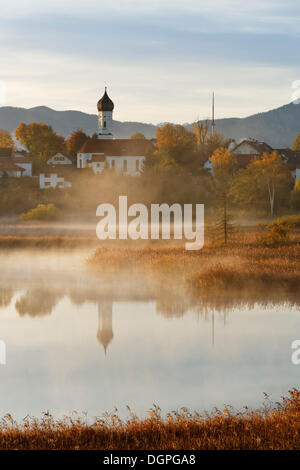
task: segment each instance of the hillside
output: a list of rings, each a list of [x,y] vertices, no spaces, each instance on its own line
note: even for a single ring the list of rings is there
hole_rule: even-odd
[[[216,120],[216,130],[227,137],[231,137],[238,140],[244,137],[252,137],[259,140],[263,140],[275,147],[285,147],[291,145],[297,133],[300,132],[300,105],[295,105],[291,103],[270,111],[260,113],[244,118],[234,118],[220,119]],[[91,136],[97,129],[97,116],[77,111],[56,111],[50,108],[43,106],[28,109],[11,107],[0,107],[0,129],[6,129],[12,132],[16,129],[20,122],[28,123],[33,122],[43,122],[52,126],[56,132],[67,137],[73,130],[82,129]],[[113,131],[116,138],[127,138],[136,132],[143,132],[147,138],[155,137],[156,125],[137,122],[124,122],[114,121]],[[192,125],[186,124],[187,128]]]

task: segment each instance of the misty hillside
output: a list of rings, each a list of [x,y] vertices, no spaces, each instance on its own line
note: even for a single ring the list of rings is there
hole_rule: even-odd
[[[291,145],[297,133],[300,132],[300,105],[295,105],[291,103],[270,111],[253,115],[246,118],[229,118],[216,120],[216,131],[221,132],[226,137],[231,137],[238,140],[244,137],[252,137],[260,140],[264,140],[271,145],[275,147],[285,147]],[[44,106],[27,109],[11,107],[0,107],[0,129],[6,129],[13,132],[20,123],[41,122],[51,125],[56,132],[66,137],[75,130],[82,129],[91,136],[97,129],[97,116],[77,111],[56,111]],[[115,138],[129,138],[133,133],[141,132],[148,138],[155,137],[156,125],[134,122],[124,122],[114,121],[113,130]]]

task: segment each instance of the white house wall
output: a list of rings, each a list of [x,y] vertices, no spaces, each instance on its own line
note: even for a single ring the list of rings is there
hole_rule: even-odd
[[[257,154],[257,150],[255,149],[249,144],[245,142],[245,143],[240,144],[237,149],[233,151],[233,153],[251,155],[255,155]]]
[[[295,182],[299,180],[300,178],[300,168],[296,168],[293,173],[294,179],[295,177]]]
[[[124,173],[127,175],[136,176],[140,175],[141,171],[142,170],[145,158],[144,156],[125,156],[127,157],[119,156],[108,156],[106,158],[109,168],[114,168],[116,172],[120,173]],[[124,170],[124,164],[125,160],[127,163],[127,171]],[[138,172],[137,169],[137,161],[138,163]],[[115,162],[114,164],[112,163]]]
[[[22,176],[32,176],[32,163],[24,163],[16,162],[17,166],[18,166],[24,169],[25,170],[22,174]]]
[[[56,174],[49,174],[51,175],[47,176],[44,174],[40,174],[40,188],[42,189],[55,188],[62,188],[71,187],[72,185],[71,183],[64,180],[64,177],[60,177]]]
[[[92,156],[92,154],[91,153],[87,153],[85,154],[78,154],[77,157],[77,168],[86,168],[87,166],[87,162],[91,160]]]
[[[69,165],[72,164],[72,161],[64,155],[60,153],[57,153],[57,154],[51,157],[51,158],[47,160],[47,164],[52,165],[61,165],[59,164],[67,165],[65,164]]]
[[[118,173],[123,173],[127,175],[136,176],[140,175],[143,168],[145,157],[143,156],[107,156],[106,161],[108,165],[108,168],[114,169]],[[77,159],[77,168],[86,168],[89,164],[92,168],[95,173],[101,173],[105,167],[105,162],[91,162],[92,156],[96,154],[86,153],[88,154],[78,154]],[[128,162],[127,163],[127,169],[128,170],[124,171],[124,161]],[[138,172],[137,169],[137,161],[138,163]],[[104,155],[99,153],[98,155]]]

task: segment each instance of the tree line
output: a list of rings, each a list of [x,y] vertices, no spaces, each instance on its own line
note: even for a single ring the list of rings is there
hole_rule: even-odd
[[[146,200],[152,198],[152,202],[201,202],[210,207],[221,207],[224,211],[233,208],[266,212],[273,216],[275,212],[288,209],[300,210],[300,180],[295,184],[288,168],[276,152],[266,153],[252,160],[246,168],[240,168],[235,155],[228,149],[232,139],[225,139],[220,133],[211,133],[209,123],[197,121],[190,130],[181,125],[167,124],[157,129],[156,145],[147,153],[143,173],[141,178]],[[54,154],[61,151],[67,151],[75,157],[80,148],[87,139],[97,138],[96,134],[89,138],[82,130],[75,130],[68,139],[56,134],[51,126],[41,123],[21,123],[16,130],[15,135],[19,142],[28,149],[33,158],[34,170],[44,163]],[[14,141],[8,131],[0,130],[0,147],[15,147]],[[296,138],[292,148],[296,150],[300,148],[300,133]],[[130,137],[134,139],[144,139],[145,135],[138,133]],[[110,169],[104,169],[103,176],[112,176]],[[211,164],[212,172],[203,166],[208,160]]]
[[[29,151],[33,159],[33,163],[36,168],[47,161],[50,157],[59,152],[66,151],[75,157],[80,148],[89,137],[81,130],[74,131],[68,139],[66,139],[55,132],[51,126],[43,123],[32,123],[28,124],[20,123],[15,132],[16,139]],[[0,130],[0,147],[12,148],[15,149],[15,143],[10,133],[5,130]]]

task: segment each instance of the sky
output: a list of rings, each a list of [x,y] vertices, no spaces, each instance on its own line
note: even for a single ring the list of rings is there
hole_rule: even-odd
[[[209,117],[211,112],[211,94],[214,89],[216,118],[241,117],[275,108],[290,102],[292,98],[292,83],[299,79],[300,2],[296,0],[252,0],[251,4],[242,0],[112,0],[59,0],[44,3],[39,0],[0,0],[0,105],[23,107],[27,108],[44,105],[59,110],[79,110],[95,115],[97,101],[102,96],[105,84],[115,104],[114,119],[124,121],[137,121],[157,123],[172,122],[184,123]]]

